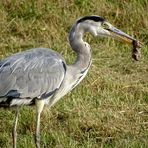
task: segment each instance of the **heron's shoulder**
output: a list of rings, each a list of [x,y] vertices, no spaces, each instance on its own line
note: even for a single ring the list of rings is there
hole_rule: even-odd
[[[0,61],[0,65],[3,65],[4,63],[6,64],[7,62],[7,66],[10,62],[12,64],[13,62],[17,63],[20,62],[24,61],[23,62],[27,61],[28,62],[30,61],[42,59],[43,60],[48,60],[46,59],[54,60],[59,61],[57,60],[61,61],[62,60],[65,64],[65,61],[63,57],[57,52],[51,49],[47,48],[33,48],[28,50],[27,50],[20,52],[19,52],[8,57]]]
[[[63,55],[61,55],[56,51],[49,48],[34,48],[29,51],[32,52],[33,55],[38,56],[50,57],[51,58],[60,59],[65,62],[64,58],[61,56]]]

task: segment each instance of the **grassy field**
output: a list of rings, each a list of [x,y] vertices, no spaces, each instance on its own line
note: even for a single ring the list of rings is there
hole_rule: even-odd
[[[134,148],[148,148],[148,0],[142,0],[68,0],[26,0],[1,0],[0,3],[0,60],[19,51],[35,47],[46,47],[51,48],[61,53],[66,60],[68,64],[72,63],[76,56],[70,47],[67,36],[71,26],[77,18],[86,15],[98,15],[103,16],[111,23],[122,30],[135,37],[144,43],[142,50],[142,57],[140,61],[136,62],[132,60],[131,55],[132,47],[111,39],[105,38],[94,38],[89,35],[86,36],[86,40],[91,44],[93,51],[93,64],[87,76],[78,87],[62,99],[54,106],[51,109],[45,108],[41,118],[41,147],[46,148]],[[35,148],[33,136],[35,129],[35,108],[23,107],[21,111],[18,128],[18,148]],[[11,131],[15,110],[13,109],[8,110],[0,109],[0,148],[8,148],[12,146]]]

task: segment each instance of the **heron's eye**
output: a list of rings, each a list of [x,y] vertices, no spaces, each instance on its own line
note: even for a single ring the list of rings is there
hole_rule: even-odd
[[[109,27],[106,23],[102,23],[103,30],[104,29],[108,29]]]

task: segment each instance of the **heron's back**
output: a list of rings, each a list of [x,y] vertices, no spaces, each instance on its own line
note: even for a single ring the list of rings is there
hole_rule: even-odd
[[[1,104],[7,104],[11,106],[14,105],[28,104],[32,103],[35,98],[41,99],[45,99],[51,97],[60,86],[64,78],[66,70],[66,65],[64,59],[56,52],[50,49],[44,48],[36,48],[24,52],[18,53],[0,61],[0,106],[4,106]]]

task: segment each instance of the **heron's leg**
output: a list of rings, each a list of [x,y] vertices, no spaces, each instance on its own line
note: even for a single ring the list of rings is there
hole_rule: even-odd
[[[16,128],[17,130],[17,125],[19,113],[20,107],[17,107],[16,109],[16,113],[14,123],[12,132],[13,142],[13,148],[16,148],[17,137],[17,133]]]
[[[45,104],[45,100],[36,100],[36,125],[35,140],[36,148],[40,148],[40,116],[42,111]]]

